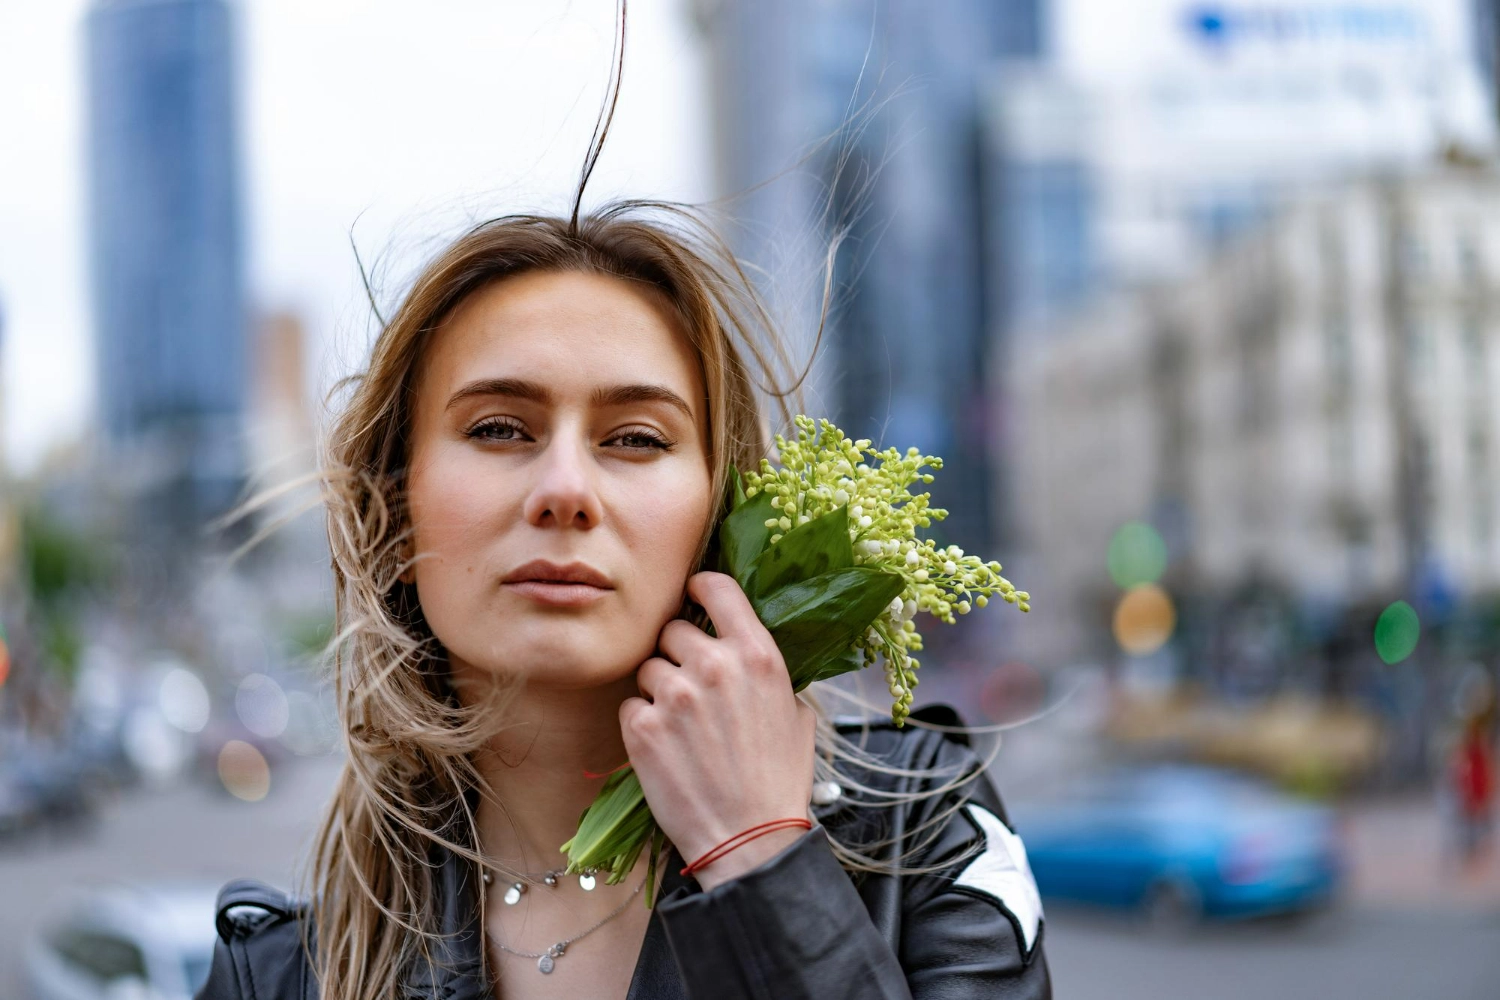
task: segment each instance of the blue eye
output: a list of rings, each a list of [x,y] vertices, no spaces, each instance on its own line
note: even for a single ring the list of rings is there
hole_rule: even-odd
[[[637,430],[618,435],[610,440],[621,441],[633,440],[641,443],[626,446],[636,449],[645,448],[653,448],[663,450],[670,450],[672,445],[654,433],[641,430]]]
[[[511,442],[520,440],[525,433],[519,423],[509,419],[496,417],[480,422],[466,432],[466,436],[472,439],[497,442]],[[673,447],[672,443],[653,432],[642,429],[619,434],[605,442],[624,442],[623,446],[631,450],[655,449],[669,452]]]
[[[484,421],[471,428],[467,433],[467,437],[485,440],[506,441],[516,440],[515,436],[500,436],[497,432],[507,431],[520,432],[521,428],[514,422],[499,418]]]

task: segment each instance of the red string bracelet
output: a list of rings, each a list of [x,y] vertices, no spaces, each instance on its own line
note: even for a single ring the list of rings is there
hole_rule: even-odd
[[[767,822],[748,829],[726,840],[681,869],[681,875],[688,875],[702,868],[733,850],[758,837],[779,829],[799,826],[805,829],[811,829],[811,821],[804,818],[785,818]]]

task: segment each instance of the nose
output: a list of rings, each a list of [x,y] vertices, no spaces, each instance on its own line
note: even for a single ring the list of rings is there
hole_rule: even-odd
[[[567,431],[559,427],[534,466],[535,481],[525,503],[524,513],[528,522],[538,527],[561,526],[588,528],[598,524],[602,516],[602,508],[594,479],[595,467],[586,439],[582,433]]]

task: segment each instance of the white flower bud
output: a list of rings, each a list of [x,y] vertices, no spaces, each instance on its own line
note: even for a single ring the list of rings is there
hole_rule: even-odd
[[[843,489],[836,489],[833,493],[833,501],[838,506],[848,505],[849,497],[848,493]]]
[[[907,566],[913,567],[917,566],[920,561],[918,554],[914,549],[908,550],[905,560]]]
[[[868,528],[873,524],[872,519],[869,515],[859,516],[858,523],[861,528]]]
[[[849,516],[856,519],[860,518],[863,513],[863,509],[860,505],[856,504],[849,508]]]
[[[917,610],[917,602],[913,599],[907,599],[903,602],[902,615],[903,619],[910,621],[914,616]]]
[[[904,607],[904,603],[899,596],[893,599],[889,608],[892,615],[899,615],[903,613]]]
[[[956,573],[957,567],[955,563],[951,560],[944,563],[944,573],[948,575],[952,575]]]

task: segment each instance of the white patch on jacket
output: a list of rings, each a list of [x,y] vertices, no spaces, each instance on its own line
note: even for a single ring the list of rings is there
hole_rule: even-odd
[[[1022,840],[988,809],[970,801],[964,807],[986,836],[986,848],[971,860],[955,881],[955,885],[963,885],[990,895],[1016,917],[1023,934],[1025,949],[1029,952],[1036,938],[1043,915],[1040,895],[1031,872]]]

